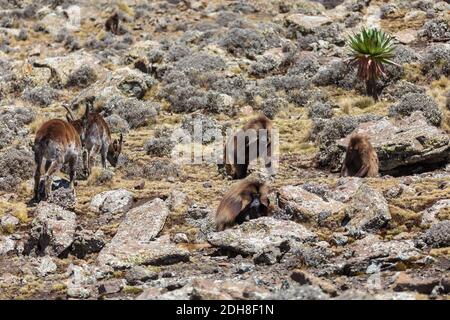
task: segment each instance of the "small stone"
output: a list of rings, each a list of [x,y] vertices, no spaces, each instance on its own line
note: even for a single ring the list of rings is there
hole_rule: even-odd
[[[347,244],[349,240],[350,239],[346,236],[342,234],[338,233],[335,233],[332,235],[331,242],[334,244],[338,246],[343,246]]]
[[[82,259],[88,254],[100,252],[103,247],[104,247],[105,243],[105,236],[103,231],[99,230],[94,233],[89,230],[82,230],[76,232],[75,238],[71,248],[71,253],[77,257],[77,258]]]
[[[0,219],[0,223],[2,228],[5,232],[11,233],[16,227],[19,223],[19,219],[12,215],[8,214],[6,214]]]
[[[114,279],[103,283],[98,286],[98,291],[100,295],[105,295],[117,293],[121,291],[123,287],[123,284],[121,279]]]
[[[44,256],[40,261],[40,263],[38,267],[36,268],[39,275],[41,276],[45,276],[49,274],[53,273],[57,270],[57,266],[54,262],[52,258],[49,256]]]
[[[209,181],[205,182],[203,184],[204,189],[205,188],[211,188],[212,187],[212,183]]]
[[[143,180],[139,181],[139,182],[135,184],[133,188],[136,190],[140,190],[144,189],[145,184],[145,180]]]
[[[268,248],[263,251],[257,253],[253,256],[253,260],[255,264],[259,264],[272,265],[278,262],[282,255],[282,253],[279,248],[274,247],[272,248]]]
[[[236,273],[241,274],[248,273],[246,272],[251,272],[256,267],[252,264],[248,263],[242,263],[237,266]]]
[[[12,236],[1,236],[0,234],[0,256],[8,254],[10,252],[14,251],[15,247],[16,249],[16,244],[14,240],[10,237]]]
[[[149,270],[145,267],[141,266],[134,266],[128,270],[125,275],[125,278],[129,285],[139,285],[150,280],[154,280],[158,279],[158,274]]]
[[[445,220],[435,224],[420,237],[420,240],[424,241],[428,246],[436,248],[442,247],[446,247],[450,246],[450,220]]]
[[[177,243],[189,243],[189,240],[186,234],[184,233],[176,233],[173,238],[173,242]]]
[[[324,292],[331,295],[332,296],[336,296],[337,294],[337,288],[331,283],[325,280],[323,280],[304,270],[303,270],[298,269],[293,271],[291,275],[291,279],[297,282],[302,285],[312,285],[320,287]]]

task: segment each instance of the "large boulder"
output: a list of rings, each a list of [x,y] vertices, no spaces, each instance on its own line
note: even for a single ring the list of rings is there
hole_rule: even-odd
[[[57,205],[44,202],[40,202],[35,211],[35,217],[32,223],[32,227],[28,241],[25,246],[24,251],[25,254],[29,254],[34,251],[37,255],[43,255],[48,254],[58,256],[62,256],[66,255],[74,240],[75,231],[77,226],[76,217],[76,213],[66,210],[65,210]]]
[[[313,32],[317,28],[324,25],[329,24],[333,21],[325,16],[312,16],[301,14],[292,14],[286,18],[286,22],[287,26],[292,26],[298,31],[305,34]]]
[[[421,164],[430,164],[442,162],[448,159],[450,146],[450,137],[442,130],[429,124],[421,112],[414,112],[411,116],[404,119],[392,122],[385,118],[377,121],[373,121],[360,124],[353,132],[369,136],[371,142],[377,153],[380,163],[379,165],[380,171],[389,174],[394,174],[402,171],[402,168],[411,165],[417,166]],[[351,133],[347,137],[338,141],[338,145],[344,153],[347,146]]]
[[[50,69],[52,74],[49,80],[50,83],[57,86],[67,86],[73,77],[72,73],[80,69],[81,67],[90,66],[97,75],[101,75],[105,73],[105,69],[100,64],[98,59],[94,56],[86,52],[78,51],[63,56],[49,57],[37,60],[33,63],[35,67],[45,67]]]
[[[346,225],[347,228],[354,228],[358,230],[373,232],[385,227],[391,219],[388,204],[386,200],[381,193],[363,184],[354,194],[348,206],[345,210],[346,217],[344,219],[349,222]]]
[[[337,213],[344,207],[344,203],[331,199],[326,199],[314,193],[308,191],[302,186],[285,186],[280,189],[279,198],[279,206],[283,209],[294,215],[296,220],[305,221],[313,221],[318,222],[320,216],[325,214],[328,216]]]
[[[132,207],[134,194],[124,189],[117,189],[103,192],[94,196],[91,201],[89,208],[93,211],[97,213],[112,215],[128,212],[127,211]]]
[[[73,105],[78,105],[95,96],[95,106],[97,109],[101,109],[109,102],[112,97],[124,97],[142,99],[147,91],[156,83],[155,79],[149,75],[142,72],[136,69],[132,69],[128,67],[123,67],[108,74],[81,92],[72,102]]]
[[[116,234],[100,253],[98,259],[99,263],[103,265],[109,265],[116,268],[130,267],[134,265],[147,264],[157,265],[174,263],[188,260],[189,256],[187,251],[171,243],[168,236],[156,238],[162,229],[170,212],[163,200],[157,198],[142,205],[132,210],[127,213]]]
[[[246,255],[253,255],[277,248],[283,251],[289,250],[290,242],[296,242],[301,243],[315,240],[315,234],[302,225],[292,221],[277,220],[271,217],[264,217],[251,220],[233,228],[218,232],[214,232],[207,235],[207,241],[215,247]]]
[[[377,235],[369,235],[362,239],[355,241],[352,245],[348,247],[348,254],[342,255],[342,263],[340,272],[346,275],[355,275],[364,272],[370,271],[369,267],[376,269],[395,265],[400,262],[406,265],[411,265],[424,256],[419,252],[421,251],[416,248],[413,240],[395,240],[387,241],[381,240]]]

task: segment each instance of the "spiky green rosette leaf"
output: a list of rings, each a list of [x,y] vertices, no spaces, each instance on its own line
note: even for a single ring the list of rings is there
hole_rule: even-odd
[[[394,54],[393,52],[395,48],[392,37],[386,34],[382,31],[375,28],[363,28],[360,33],[350,35],[347,42],[351,52],[350,65],[357,66],[358,70],[358,76],[364,80],[376,79],[381,76],[385,76],[384,67],[385,64],[391,64],[396,65],[396,63],[391,60]]]

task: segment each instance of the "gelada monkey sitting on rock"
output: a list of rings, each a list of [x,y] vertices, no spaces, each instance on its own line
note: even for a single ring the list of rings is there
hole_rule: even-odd
[[[353,134],[350,138],[341,172],[341,176],[372,177],[378,176],[379,162],[377,155],[369,140],[366,136],[359,134]]]
[[[269,212],[269,203],[268,194],[269,190],[266,184],[255,179],[247,179],[233,185],[227,193],[223,197],[216,212],[215,221],[218,232],[221,231],[236,224],[240,224],[251,219],[254,219],[263,216],[267,216]]]
[[[220,173],[225,169],[226,174],[232,177],[232,179],[242,179],[246,177],[250,162],[260,157],[264,159],[265,165],[270,175],[274,174],[273,170],[272,155],[272,143],[271,139],[273,126],[271,120],[262,114],[248,121],[238,132],[237,132],[230,137],[224,147],[223,160],[224,164],[218,164],[218,169]]]

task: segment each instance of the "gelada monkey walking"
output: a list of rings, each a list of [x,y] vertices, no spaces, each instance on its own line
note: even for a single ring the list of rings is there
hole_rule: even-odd
[[[224,164],[218,164],[218,168],[220,172],[225,167],[226,174],[231,176],[234,179],[241,179],[246,177],[250,162],[260,157],[264,159],[266,167],[271,175],[273,174],[272,161],[272,143],[271,139],[272,133],[272,121],[262,114],[257,117],[252,119],[246,124],[239,131],[229,138],[224,148]],[[260,155],[260,145],[265,144],[266,153],[263,151]],[[239,154],[241,152],[245,152],[245,155]]]
[[[341,176],[372,177],[378,176],[379,162],[377,155],[369,140],[366,136],[358,134],[353,134],[350,138],[341,172]]]
[[[240,224],[251,219],[254,219],[263,216],[267,216],[269,212],[269,204],[268,193],[269,191],[267,185],[253,179],[244,180],[233,185],[229,191],[223,197],[216,212],[215,223],[218,231],[221,231],[228,227],[230,227],[236,223]]]

